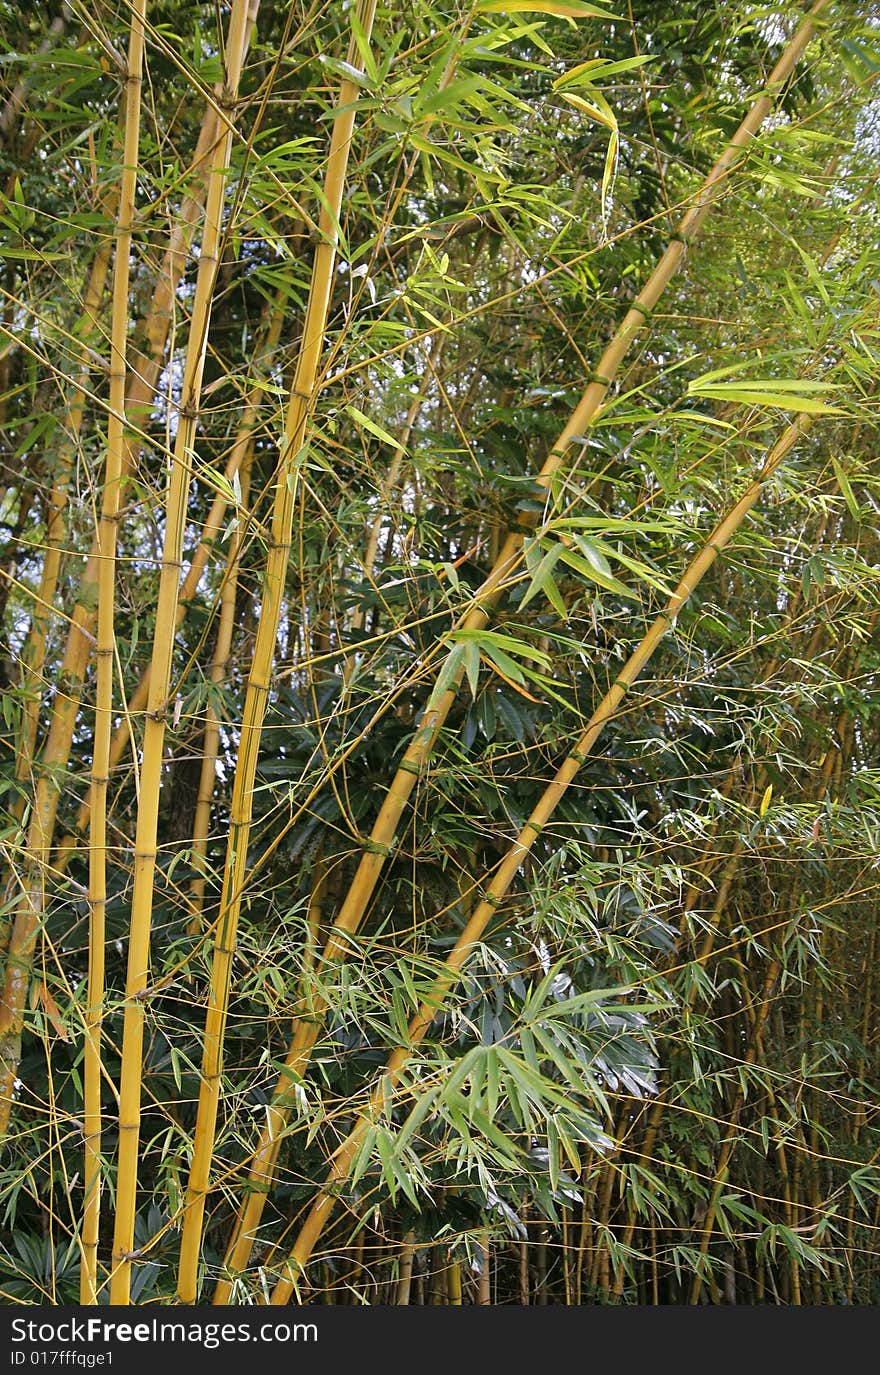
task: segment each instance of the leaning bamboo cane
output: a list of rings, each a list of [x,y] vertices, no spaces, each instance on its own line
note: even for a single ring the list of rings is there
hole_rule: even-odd
[[[293,522],[297,464],[317,390],[333,281],[340,214],[359,90],[353,81],[344,78],[340,86],[326,171],[317,245],[299,355],[289,402],[275,492],[271,545],[267,560],[261,612],[243,712],[240,749],[233,787],[228,848],[212,966],[199,1103],[179,1265],[178,1291],[181,1302],[192,1303],[197,1296],[202,1224],[214,1146],[232,960],[241,901],[253,804],[253,786],[281,611]],[[369,43],[377,0],[361,0],[357,17]],[[355,66],[358,60],[357,43],[352,37],[349,59]]]
[[[573,446],[593,420],[627,353],[683,259],[687,244],[696,236],[709,209],[721,192],[729,173],[772,109],[772,97],[765,92],[755,103],[697,193],[694,202],[680,222],[669,245],[602,356],[599,366],[535,480],[547,489]],[[345,958],[348,946],[344,935],[358,930],[391,848],[404,809],[457,695],[464,672],[463,667],[447,690],[432,696],[383,802],[347,896],[343,902],[325,958]],[[489,575],[474,595],[475,604],[463,621],[462,628],[476,631],[487,625],[489,613],[517,563],[524,537],[520,531],[509,534]],[[809,20],[802,25],[767,79],[768,92],[785,81],[815,31]],[[814,16],[828,1],[819,0],[810,13]],[[441,678],[448,682],[448,674],[441,669]]]
[[[93,644],[99,559],[96,535],[82,574],[57,680],[57,688],[37,779],[31,818],[28,829],[25,874],[9,944],[9,955],[0,1004],[0,1138],[7,1130],[20,1051],[20,1036],[34,950],[44,908],[43,880],[49,866],[62,779],[67,767],[91,648]],[[185,267],[187,247],[202,205],[205,163],[216,140],[217,120],[211,105],[202,124],[192,166],[195,184],[181,205],[160,269],[141,332],[148,351],[134,350],[125,414],[135,434],[149,411],[162,365],[178,287]],[[133,466],[137,441],[126,435],[124,473]]]
[[[578,437],[590,426],[629,349],[683,260],[686,245],[694,238],[732,170],[774,106],[771,94],[787,79],[814,33],[809,18],[797,31],[771,73],[764,93],[756,102],[699,188],[665,251],[604,352],[592,379],[535,480],[547,489]],[[450,687],[432,694],[381,805],[350,888],[342,904],[321,960],[345,960],[349,951],[348,937],[359,930],[412,792],[457,696],[464,669],[452,676]],[[224,1265],[232,1276],[246,1267],[273,1173],[278,1151],[288,1119],[291,1085],[305,1072],[326,1007],[312,1003],[307,1020],[295,1022],[284,1069],[278,1080],[255,1153]],[[479,630],[487,624],[490,610],[515,566],[524,535],[515,531],[507,537],[489,575],[474,595],[475,604],[462,623],[464,629]],[[218,1283],[214,1303],[228,1303],[231,1281],[225,1278]],[[814,17],[828,1],[820,0],[809,13]],[[447,659],[447,672],[441,671],[441,681],[450,681]]]
[[[215,98],[224,111],[224,126],[212,155],[205,215],[182,386],[179,419],[165,501],[165,527],[152,652],[150,690],[146,714],[134,855],[134,869],[120,1079],[119,1131],[120,1136],[110,1297],[113,1304],[129,1304],[137,1189],[145,1006],[142,995],[148,984],[159,801],[163,760],[167,699],[169,694],[183,542],[192,467],[192,458],[223,225],[223,212],[233,134],[232,118],[245,53],[248,24],[248,0],[234,0],[225,50],[225,77],[218,85]]]
[[[311,1208],[272,1295],[272,1304],[288,1303],[296,1277],[302,1273],[335,1203],[334,1188],[346,1178],[372,1114],[381,1107],[391,1086],[395,1084],[413,1049],[422,1042],[467,958],[506,895],[515,876],[567,790],[591,754],[607,723],[613,719],[627,694],[689,598],[761,496],[766,483],[811,424],[810,416],[801,416],[790,424],[768,453],[761,470],[691,561],[663,611],[659,614],[599,704],[584,731],[539,800],[519,834],[500,863],[481,900],[445,962],[444,971],[410,1023],[408,1045],[395,1050],[387,1062],[385,1073],[371,1096],[370,1107],[334,1154],[330,1176]]]
[[[130,265],[138,166],[146,0],[132,0],[125,87],[123,160],[115,244],[110,351],[110,399],[105,470],[99,533],[100,561],[97,617],[95,725],[92,776],[92,805],[89,862],[89,960],[84,1055],[84,1195],[80,1303],[86,1305],[98,1302],[97,1265],[100,1219],[102,1119],[101,1114],[101,1033],[104,992],[105,915],[107,896],[107,798],[113,691],[115,567],[120,488],[124,459],[124,443]]]

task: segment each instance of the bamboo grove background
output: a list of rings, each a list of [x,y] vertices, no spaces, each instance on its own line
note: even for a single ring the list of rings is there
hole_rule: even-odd
[[[870,3],[540,3],[319,3],[70,0],[53,11],[1,3],[0,603],[2,650],[0,1118],[0,1292],[5,1303],[875,1303],[880,1301],[877,961],[878,836],[878,209],[880,26]]]

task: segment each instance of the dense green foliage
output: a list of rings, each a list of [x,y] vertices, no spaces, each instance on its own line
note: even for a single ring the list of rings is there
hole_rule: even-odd
[[[202,1060],[205,1016],[247,682],[260,620],[284,418],[311,280],[327,152],[340,79],[359,90],[319,388],[288,476],[296,512],[256,783],[204,1237],[201,1302],[220,1273],[247,1166],[287,1051],[292,1017],[319,1022],[308,1073],[288,1076],[291,1116],[249,1269],[235,1279],[234,1302],[267,1296],[329,1165],[512,842],[693,558],[744,492],[793,417],[810,419],[759,499],[684,606],[539,835],[427,1034],[371,1116],[299,1292],[336,1301],[394,1302],[414,1257],[413,1302],[482,1295],[497,1303],[880,1301],[877,965],[880,823],[876,414],[880,34],[871,4],[840,0],[822,11],[806,54],[724,186],[590,423],[548,485],[534,480],[623,318],[803,16],[799,5],[645,0],[562,6],[380,4],[369,43],[343,4],[262,2],[241,78],[186,517],[184,575],[216,497],[223,499],[204,572],[182,605],[168,698],[145,1026],[134,1301],[173,1302]],[[0,586],[3,684],[0,816],[6,945],[36,872],[42,907],[21,1038],[2,1041],[18,1085],[0,1165],[0,1293],[11,1303],[77,1301],[83,1204],[83,1049],[90,934],[88,801],[95,720],[94,655],[81,686],[62,664],[75,607],[93,614],[99,592],[82,574],[98,522],[107,441],[111,271],[93,320],[84,302],[95,253],[115,237],[124,59],[131,7],[104,0],[52,16],[1,2],[0,218],[2,238]],[[123,484],[115,581],[114,722],[126,736],[109,792],[101,1282],[110,1274],[123,1011],[145,703],[125,709],[153,657],[168,475],[178,422],[202,222],[196,215],[151,405],[127,416],[135,463]],[[148,3],[128,339],[132,376],[151,354],[144,324],[173,230],[201,180],[192,158],[222,65],[226,9],[189,0]],[[429,698],[464,679],[390,843],[369,839],[383,797]],[[346,959],[318,960],[363,854],[383,856],[382,876]],[[193,842],[205,733],[213,714],[221,742],[204,871]],[[524,541],[484,629],[461,627],[510,530]],[[59,802],[49,858],[32,841],[40,779]],[[77,704],[68,760],[46,751],[54,712]],[[231,577],[235,606],[231,653],[214,654]],[[50,610],[39,603],[48,550],[62,549]],[[33,672],[34,625],[43,621],[46,653]],[[83,422],[72,422],[85,345]],[[34,710],[37,748],[22,748]]]

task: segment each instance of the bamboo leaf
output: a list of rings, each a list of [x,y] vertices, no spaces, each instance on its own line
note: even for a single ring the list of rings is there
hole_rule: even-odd
[[[480,0],[477,6],[477,13],[511,13],[534,12],[575,20],[581,18],[596,18],[611,21],[621,22],[621,16],[612,13],[606,9],[582,0]]]
[[[396,438],[376,422],[371,419],[353,405],[347,405],[345,409],[360,426],[396,450],[400,448],[405,451]]]
[[[836,479],[849,510],[855,520],[860,520],[861,515],[858,503],[855,498],[849,479],[840,462],[833,454],[831,460]]]

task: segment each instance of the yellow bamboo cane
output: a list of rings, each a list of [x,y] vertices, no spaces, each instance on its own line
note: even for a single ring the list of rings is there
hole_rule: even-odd
[[[109,751],[112,729],[115,567],[121,476],[123,471],[131,245],[138,169],[146,0],[134,0],[131,7],[124,108],[124,142],[114,260],[110,355],[110,392],[106,458],[99,535],[100,561],[97,618],[95,727],[91,784],[92,806],[89,863],[89,959],[84,1054],[84,1207],[81,1244],[80,1304],[98,1303],[97,1262],[100,1219],[102,1122],[101,1109],[101,1034],[104,992],[105,917],[107,894],[107,868],[106,823]]]
[[[810,416],[801,416],[789,425],[770,450],[760,471],[689,564],[665,608],[657,617],[590,718],[584,731],[545,790],[519,834],[500,863],[481,900],[445,962],[444,970],[409,1025],[408,1044],[393,1051],[383,1076],[370,1098],[370,1107],[335,1152],[329,1178],[314,1202],[271,1297],[272,1304],[286,1304],[333,1208],[336,1188],[347,1176],[361,1140],[373,1114],[380,1109],[413,1050],[422,1042],[474,945],[479,941],[529,852],[604,730],[690,596],[758,501],[767,481],[810,425]]]
[[[731,172],[772,109],[774,97],[795,66],[815,32],[809,18],[799,28],[770,74],[766,87],[699,188],[666,249],[606,349],[580,401],[547,458],[536,481],[547,489],[576,439],[588,429],[635,338],[681,264],[687,245],[697,234],[708,211],[722,191]],[[358,931],[392,846],[404,809],[457,696],[463,669],[447,689],[432,694],[386,794],[321,960],[345,960],[349,950],[348,936]],[[246,1267],[273,1174],[275,1161],[288,1118],[291,1086],[305,1071],[327,1007],[312,1002],[308,1019],[295,1022],[284,1070],[278,1080],[254,1156],[225,1261],[228,1276],[218,1283],[214,1303],[228,1303],[233,1276]],[[465,629],[479,630],[488,623],[490,609],[514,568],[523,542],[522,532],[509,534],[488,577],[474,595],[476,603],[462,622]],[[809,13],[814,17],[828,2],[820,0]],[[446,682],[450,674],[440,672]]]
[[[232,118],[246,46],[249,0],[233,0],[224,55],[224,80],[217,85],[216,99],[223,112],[223,126],[212,153],[204,221],[181,394],[181,403],[165,503],[165,528],[151,663],[150,689],[146,714],[136,831],[120,1081],[119,1129],[120,1135],[110,1299],[113,1304],[128,1304],[137,1193],[145,1001],[142,996],[148,983],[159,800],[163,759],[166,708],[170,684],[183,541],[195,434],[221,240],[223,212],[233,134]]]
[[[240,910],[253,803],[253,787],[289,559],[298,458],[302,452],[308,419],[316,394],[332,287],[340,215],[359,88],[347,78],[340,85],[325,177],[319,232],[300,347],[287,412],[275,492],[271,544],[264,577],[262,605],[243,712],[240,748],[233,787],[229,838],[212,965],[199,1102],[179,1264],[178,1292],[181,1303],[194,1303],[198,1290],[198,1267],[204,1211],[213,1154],[233,953]],[[358,15],[363,33],[369,43],[377,0],[361,0]],[[348,61],[357,66],[359,48],[352,37]]]

